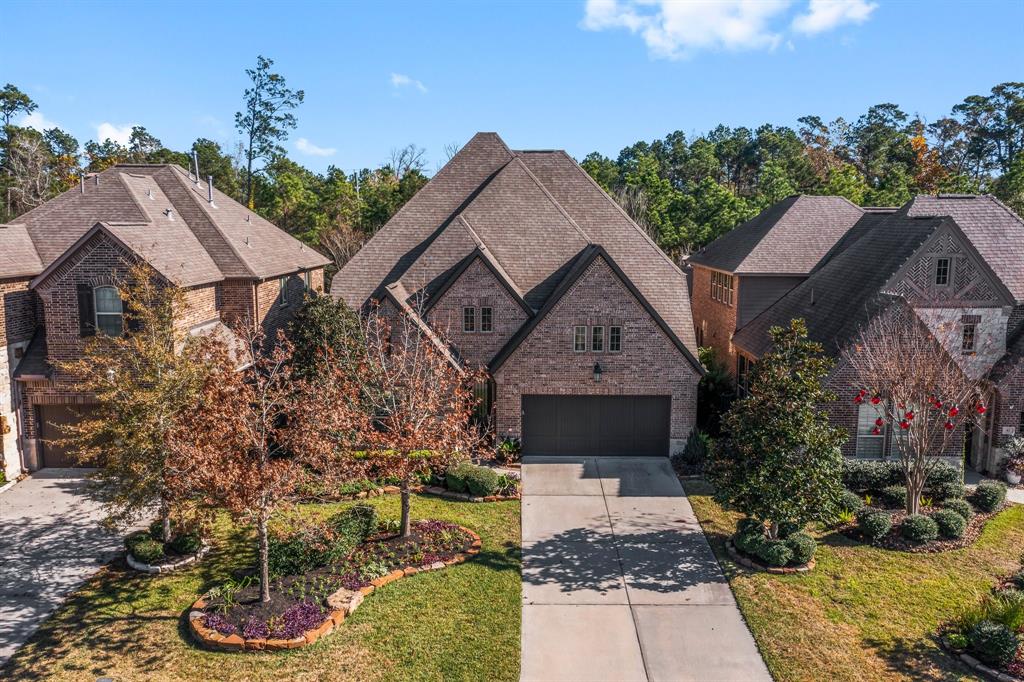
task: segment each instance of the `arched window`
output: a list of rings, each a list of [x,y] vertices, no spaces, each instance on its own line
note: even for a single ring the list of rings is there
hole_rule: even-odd
[[[95,314],[95,324],[98,331],[109,336],[121,336],[123,329],[123,315],[122,302],[117,288],[112,286],[102,286],[94,288]]]

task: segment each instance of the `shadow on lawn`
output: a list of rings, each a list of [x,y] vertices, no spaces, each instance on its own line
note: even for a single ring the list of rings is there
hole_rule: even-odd
[[[891,641],[865,640],[865,644],[874,649],[886,664],[889,670],[908,679],[927,681],[958,680],[968,671],[959,662],[942,651],[933,636],[924,640],[898,639]]]

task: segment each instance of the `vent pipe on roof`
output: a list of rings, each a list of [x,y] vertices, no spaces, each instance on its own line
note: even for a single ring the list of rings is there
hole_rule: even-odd
[[[212,175],[208,175],[208,200],[209,204],[214,205],[213,190],[213,186]]]
[[[99,187],[99,174],[97,173],[98,174],[94,174],[94,182],[95,186]]]
[[[167,208],[164,212],[168,219],[173,221],[174,219],[174,214],[173,209],[169,208]]]
[[[197,152],[193,149],[193,159],[195,170],[195,174],[194,183],[198,186],[200,176],[199,173],[198,156]]]
[[[84,195],[85,193],[85,177],[84,173],[80,173],[80,193]]]

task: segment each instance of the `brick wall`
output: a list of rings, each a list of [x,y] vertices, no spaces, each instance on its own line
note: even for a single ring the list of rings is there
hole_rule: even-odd
[[[255,312],[257,322],[263,326],[268,338],[273,338],[279,329],[285,329],[294,314],[303,304],[306,291],[306,284],[304,271],[283,277],[265,280],[255,285]],[[323,269],[310,270],[311,288],[316,291],[323,291]],[[281,296],[282,280],[284,281],[284,297]]]
[[[1012,366],[1002,377],[996,387],[997,394],[992,437],[994,446],[1001,449],[1006,447],[1011,439],[1015,437],[1024,437],[1024,389],[1024,357],[1016,357]],[[1003,433],[1003,429],[1013,429],[1013,434]]]
[[[218,319],[220,315],[221,293],[221,286],[219,282],[185,289],[185,309],[176,312],[175,321],[177,326],[187,330],[212,320]]]
[[[0,338],[0,348],[13,344],[30,340],[34,332],[36,324],[35,315],[35,295],[28,289],[29,279],[19,279],[15,280],[0,280]]]
[[[0,280],[0,420],[9,432],[5,434],[0,429],[0,471],[4,472],[9,480],[13,480],[21,472],[21,464],[17,445],[18,441],[19,421],[17,413],[16,388],[11,377],[27,344],[33,335],[36,322],[35,310],[36,306],[35,294],[28,289],[29,279]]]
[[[427,322],[457,349],[461,358],[470,366],[485,366],[527,320],[527,314],[486,266],[477,258],[448,289],[431,309],[427,317]],[[463,331],[463,307],[473,307],[476,311],[476,332],[468,333]],[[480,307],[492,307],[493,332],[480,332]]]
[[[697,372],[602,259],[597,259],[494,375],[497,384],[496,415],[498,433],[521,434],[521,395],[528,394],[671,395],[671,436],[673,450],[679,449],[695,423]],[[573,349],[573,326],[594,324],[623,326],[623,351],[619,353],[576,353]],[[595,361],[600,362],[603,372],[601,383],[594,383],[592,372]]]
[[[734,277],[734,293],[732,306],[711,298],[711,269],[694,264],[691,303],[691,311],[698,339],[702,338],[701,347],[714,347],[716,359],[726,367],[730,373],[735,374],[736,368],[736,352],[731,342],[732,336],[736,329],[737,319],[737,307],[740,294],[740,277]]]

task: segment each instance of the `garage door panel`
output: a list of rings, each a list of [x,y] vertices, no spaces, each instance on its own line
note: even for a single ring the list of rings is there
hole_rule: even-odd
[[[60,441],[66,437],[62,427],[68,425],[75,424],[95,410],[95,406],[85,405],[45,405],[40,407],[42,451],[43,467],[78,467],[82,465],[71,451]]]
[[[523,454],[582,456],[592,455],[649,456],[664,456],[668,453],[671,397],[664,396],[553,396],[527,395],[522,397],[523,413]]]

